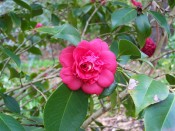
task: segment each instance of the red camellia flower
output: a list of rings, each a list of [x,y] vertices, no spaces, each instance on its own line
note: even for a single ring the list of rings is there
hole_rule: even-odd
[[[147,38],[144,46],[141,50],[143,51],[141,52],[143,52],[149,56],[150,58],[154,53],[156,48],[156,44],[154,42],[151,38]]]
[[[137,0],[131,0],[131,2],[133,5],[133,6],[142,8],[142,3],[140,2],[135,1]]]
[[[43,24],[41,23],[37,23],[35,27],[35,28],[39,28],[43,26]]]
[[[95,39],[89,42],[84,40],[79,43],[78,46],[70,46],[62,50],[62,51],[59,57],[59,60],[63,67],[60,73],[60,78],[61,76],[63,82],[72,90],[77,90],[81,88],[85,93],[90,94],[101,94],[103,90],[111,85],[114,81],[114,75],[116,71],[117,66],[116,57],[113,52],[110,51],[108,46],[106,42],[105,42],[100,39]]]

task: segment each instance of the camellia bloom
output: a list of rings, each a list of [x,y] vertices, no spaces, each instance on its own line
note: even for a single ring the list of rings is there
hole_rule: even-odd
[[[137,0],[131,0],[131,2],[133,5],[133,6],[142,8],[142,3],[140,2],[135,1]]]
[[[141,50],[143,51],[141,52],[143,52],[149,56],[150,58],[154,53],[156,48],[156,44],[154,42],[151,38],[147,38],[144,46]]]
[[[100,39],[95,39],[89,42],[84,40],[80,42],[77,46],[70,46],[62,50],[62,51],[59,57],[59,60],[63,67],[60,72],[60,76],[62,79],[63,83],[67,84],[68,87],[72,90],[77,90],[81,88],[85,93],[92,94],[101,94],[103,90],[111,85],[114,81],[114,75],[116,71],[117,66],[116,57],[113,52],[110,51],[108,46],[106,42],[105,42]]]
[[[35,28],[39,28],[43,26],[43,24],[41,23],[37,23],[35,27]]]

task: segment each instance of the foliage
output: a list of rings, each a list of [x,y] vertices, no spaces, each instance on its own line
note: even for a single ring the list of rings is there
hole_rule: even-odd
[[[71,0],[47,1],[43,2],[35,1],[16,0],[10,1],[7,0],[0,2],[0,90],[0,130],[7,131],[13,130],[18,131],[28,130],[27,131],[45,130],[52,131],[66,131],[70,130],[77,131],[86,129],[93,121],[98,128],[104,129],[103,124],[95,120],[102,114],[112,109],[117,111],[120,107],[120,105],[124,105],[126,109],[126,115],[134,117],[138,119],[144,120],[144,130],[165,131],[169,129],[175,130],[174,120],[175,122],[175,99],[174,95],[175,87],[175,49],[174,42],[175,38],[174,31],[175,24],[173,22],[175,16],[174,12],[175,0],[170,0],[163,2],[151,1],[153,2],[144,1],[143,8],[131,5],[130,1],[118,0],[97,1],[89,0]],[[115,76],[115,81],[99,95],[88,95],[80,90],[76,91],[70,90],[60,79],[59,74],[61,67],[58,58],[60,50],[70,45],[76,46],[82,40],[91,40],[96,38],[100,38],[108,43],[112,52],[116,55],[118,66]],[[149,57],[141,50],[144,47],[146,39],[152,37],[157,46],[156,50],[153,56]],[[42,23],[43,27],[36,27],[36,23]],[[11,8],[6,8],[5,3],[10,5]],[[47,55],[47,50],[50,54],[49,58]],[[171,8],[164,8],[169,6]]]

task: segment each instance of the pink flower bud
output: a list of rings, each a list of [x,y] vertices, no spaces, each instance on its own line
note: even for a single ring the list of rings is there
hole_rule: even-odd
[[[153,55],[156,49],[156,44],[154,42],[151,38],[147,38],[144,46],[141,50],[143,51],[141,52],[143,52],[150,57]]]
[[[131,0],[131,2],[133,5],[133,6],[142,8],[142,3],[140,2],[135,1],[137,0]]]
[[[43,24],[41,23],[37,23],[35,27],[35,28],[39,28],[43,26]]]
[[[108,0],[102,0],[100,1],[101,5],[105,5],[107,1]]]

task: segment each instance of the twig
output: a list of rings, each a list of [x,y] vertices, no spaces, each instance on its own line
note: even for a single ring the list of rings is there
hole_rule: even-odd
[[[46,80],[55,78],[56,77],[60,77],[58,75],[55,75],[46,77],[38,79],[37,79],[25,84],[23,84],[23,87],[25,87],[29,85],[34,84],[34,83]],[[21,89],[21,86],[10,90],[6,92],[6,94],[12,92],[16,90]]]
[[[44,94],[44,93],[41,92],[35,85],[31,84],[32,87],[42,95],[46,102],[47,102],[47,98]]]
[[[91,122],[95,119],[99,117],[106,112],[110,110],[112,105],[110,104],[107,105],[93,113],[89,118],[85,120],[85,121],[81,127],[84,129],[86,129]],[[119,94],[119,97],[122,99],[128,94],[127,91],[128,90],[125,90]]]
[[[88,19],[86,23],[85,27],[82,34],[81,39],[84,37],[86,31],[90,21],[91,21],[92,18],[101,6],[100,4],[96,9],[95,7],[95,9],[91,15]]]
[[[167,55],[175,52],[175,50],[171,50],[169,51],[168,51],[157,57],[150,62],[153,62]]]

